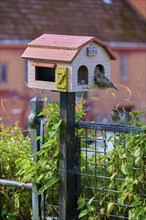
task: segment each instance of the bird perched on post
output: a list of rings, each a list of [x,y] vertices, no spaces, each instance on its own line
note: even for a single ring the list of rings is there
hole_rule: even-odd
[[[98,66],[95,68],[94,75],[94,80],[96,85],[98,85],[98,87],[103,89],[106,88],[104,89],[109,88],[113,88],[117,90],[118,90],[112,82],[113,81],[109,80],[107,76],[106,77],[104,73],[100,71],[99,67]]]

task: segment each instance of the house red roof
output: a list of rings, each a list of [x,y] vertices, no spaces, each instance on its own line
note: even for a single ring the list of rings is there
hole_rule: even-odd
[[[146,42],[146,22],[139,13],[136,13],[136,10],[130,5],[128,0],[113,0],[108,4],[101,0],[85,0],[71,1],[63,0],[59,1],[49,0],[5,0],[0,2],[1,13],[0,32],[0,39],[26,39],[30,40],[34,39],[44,33],[55,34],[77,35],[90,36],[94,36],[104,41],[125,42]]]
[[[31,42],[29,43],[27,48],[21,57],[25,58],[42,59],[62,61],[66,61],[71,62],[77,55],[84,45],[94,42],[100,45],[106,50],[112,60],[116,59],[116,58],[112,51],[111,51],[109,46],[100,40],[94,37],[86,36],[81,36],[61,35],[47,34],[43,34],[43,35],[37,38]]]
[[[131,3],[135,8],[135,9],[139,9],[138,10],[141,14],[142,15],[146,18],[146,1],[144,0],[129,0]]]

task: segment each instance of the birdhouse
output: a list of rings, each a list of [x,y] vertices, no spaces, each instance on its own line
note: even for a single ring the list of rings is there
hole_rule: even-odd
[[[102,73],[103,73],[108,77],[110,77],[110,61],[115,60],[115,56],[111,50],[109,46],[100,40],[94,37],[86,36],[74,36],[64,35],[44,34],[31,42],[30,42],[27,47],[22,56],[28,60],[28,87],[41,89],[45,89],[58,91],[65,92],[76,92],[87,91],[95,85],[94,74],[95,68],[98,67]]]

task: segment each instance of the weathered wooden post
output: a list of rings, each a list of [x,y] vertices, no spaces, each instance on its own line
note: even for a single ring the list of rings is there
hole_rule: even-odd
[[[75,93],[61,92],[60,95],[60,116],[62,120],[62,121],[60,129],[60,150],[59,171],[60,182],[59,199],[59,219],[62,220],[74,220],[75,218],[75,174],[74,170],[75,162],[75,133],[74,135],[75,127]]]

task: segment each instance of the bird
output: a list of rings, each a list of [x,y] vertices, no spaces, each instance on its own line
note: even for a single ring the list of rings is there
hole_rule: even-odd
[[[104,73],[100,71],[99,67],[97,66],[94,71],[94,80],[96,85],[98,85],[98,87],[104,89],[108,88],[112,88],[118,90],[116,87],[108,77],[107,76],[106,77]]]
[[[110,114],[111,120],[114,122],[120,122],[121,121],[121,117],[119,111],[117,109],[113,109]]]

